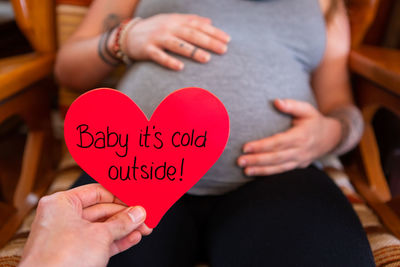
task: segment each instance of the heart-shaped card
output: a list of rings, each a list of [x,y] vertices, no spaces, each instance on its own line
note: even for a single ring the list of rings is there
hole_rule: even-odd
[[[186,88],[174,91],[161,102],[149,121],[137,105],[128,96],[116,90],[104,88],[90,91],[77,98],[70,107],[65,118],[64,131],[65,140],[70,153],[76,161],[88,174],[125,203],[130,206],[140,205],[146,209],[147,217],[145,222],[149,227],[153,228],[158,224],[162,217],[173,204],[194,185],[198,182],[221,155],[226,145],[229,135],[229,119],[227,111],[221,101],[214,95],[206,90],[199,88]]]

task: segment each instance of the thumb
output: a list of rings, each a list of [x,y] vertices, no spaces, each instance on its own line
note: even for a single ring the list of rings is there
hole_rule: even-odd
[[[280,111],[294,116],[295,117],[307,117],[311,116],[315,114],[316,110],[312,105],[307,102],[294,100],[292,99],[276,99],[274,102],[275,107]]]
[[[144,222],[146,215],[144,208],[139,206],[131,207],[119,212],[104,222],[105,225],[108,229],[112,236],[113,240],[118,240],[124,237],[136,229]]]

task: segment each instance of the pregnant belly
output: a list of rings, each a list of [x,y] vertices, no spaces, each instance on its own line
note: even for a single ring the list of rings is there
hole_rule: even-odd
[[[249,141],[264,138],[285,130],[289,128],[291,121],[290,117],[275,110],[271,102],[276,98],[292,98],[309,102],[314,104],[314,99],[308,83],[308,76],[300,71],[292,72],[290,77],[286,77],[282,70],[281,75],[272,69],[266,70],[258,66],[259,73],[243,67],[239,64],[241,59],[233,56],[228,63],[224,57],[213,59],[209,64],[200,64],[184,59],[185,69],[180,72],[171,71],[151,62],[143,62],[135,64],[129,69],[117,88],[132,98],[149,118],[160,102],[170,93],[177,89],[188,87],[201,87],[215,94],[224,104],[228,111],[230,119],[230,135],[226,149],[218,161],[200,181],[193,190],[211,181],[227,188],[248,182],[249,178],[244,176],[242,170],[236,164],[236,160],[240,156],[243,144]]]

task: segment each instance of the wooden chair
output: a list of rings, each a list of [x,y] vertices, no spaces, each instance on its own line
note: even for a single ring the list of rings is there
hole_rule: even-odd
[[[400,238],[400,198],[392,198],[387,181],[383,173],[378,146],[372,123],[375,114],[382,106],[400,117],[400,51],[363,43],[369,28],[373,23],[377,15],[378,8],[384,12],[390,10],[389,6],[395,1],[382,1],[381,6],[379,0],[351,0],[349,6],[349,10],[352,34],[352,48],[349,60],[349,66],[354,78],[354,89],[355,97],[364,117],[365,123],[365,131],[358,150],[359,153],[354,156],[346,169],[357,190],[380,217],[382,221],[394,235]],[[366,36],[371,42],[378,43],[377,37]],[[383,26],[383,13],[378,18],[379,24]],[[378,26],[376,22],[373,26],[376,35]]]
[[[57,160],[56,155],[51,154],[53,146],[52,134],[50,120],[50,91],[56,91],[49,78],[53,71],[56,48],[54,22],[54,5],[52,0],[11,0],[16,20],[19,27],[30,43],[35,52],[6,58],[0,60],[0,123],[15,117],[22,119],[27,127],[26,138],[21,138],[14,132],[1,139],[0,146],[0,240],[0,247],[12,236],[26,215],[37,203],[38,198],[44,194],[51,182],[51,171],[56,166]]]
[[[365,45],[364,41],[368,31],[375,20],[381,2],[377,0],[349,0],[348,4],[352,34],[352,49],[349,61],[350,69],[355,78],[354,88],[356,99],[364,115],[366,126],[365,134],[359,148],[359,153],[352,155],[351,162],[345,167],[353,183],[359,192],[376,212],[388,228],[400,238],[400,221],[395,211],[390,207],[391,195],[380,165],[379,151],[371,123],[371,119],[379,107],[384,106],[399,115],[400,104],[399,100],[400,88],[399,51],[390,50],[373,46]],[[79,24],[92,0],[56,0],[57,37],[60,44],[64,42]],[[50,71],[54,57],[55,46],[46,46],[44,50],[35,45],[36,50],[34,58],[39,57],[46,57],[49,64],[43,62],[43,76]],[[61,109],[65,111],[78,94],[63,87],[59,96]],[[45,13],[52,10],[52,1],[48,0],[33,0],[28,2],[36,3],[40,1],[46,11],[42,11],[49,19],[52,15]],[[42,33],[47,29],[47,39],[49,44],[54,44],[54,30],[42,23]],[[25,3],[25,1],[15,1],[14,6],[23,14],[22,5],[17,3]],[[21,28],[27,29],[26,23],[27,19],[21,19]],[[31,35],[31,30],[25,30],[27,36]]]

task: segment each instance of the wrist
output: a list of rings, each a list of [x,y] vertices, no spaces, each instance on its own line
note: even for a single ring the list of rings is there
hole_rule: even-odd
[[[362,115],[360,111],[356,106],[352,105],[342,106],[330,112],[328,115],[330,118],[335,119],[340,122],[342,132],[341,137],[340,143],[331,151],[332,154],[341,155],[346,153],[353,149],[357,145],[361,138],[363,133],[364,125],[363,119]]]
[[[327,146],[325,153],[329,153],[335,150],[340,144],[343,137],[343,128],[342,124],[339,119],[329,117],[325,117],[327,121],[329,126],[327,130],[330,137],[329,140],[330,140],[328,147]]]
[[[63,266],[64,261],[59,257],[58,253],[54,253],[54,255],[48,256],[47,256],[42,253],[30,253],[27,257],[23,257],[20,262],[18,266],[21,267],[42,266],[44,267],[49,266]]]
[[[131,56],[128,52],[127,40],[128,40],[130,30],[141,20],[140,16],[135,18],[126,20],[119,25],[116,29],[114,35],[114,41],[112,47],[112,52],[113,50],[115,56],[122,62],[123,62],[127,65],[131,64],[132,63]]]
[[[25,246],[19,266],[25,267],[36,266],[59,266],[57,267],[66,266],[71,266],[71,259],[75,259],[70,255],[74,255],[72,247],[72,245],[64,239],[60,240],[60,242],[53,242],[45,232],[40,233],[42,234],[37,235],[29,236],[27,243]],[[62,249],[56,249],[61,247],[62,243]]]
[[[100,39],[98,45],[98,54],[99,56],[103,61],[105,63],[112,67],[117,67],[121,62],[112,52],[112,50],[110,50],[110,39],[114,38],[115,41],[115,34],[113,34],[115,29],[104,32],[100,37]]]

